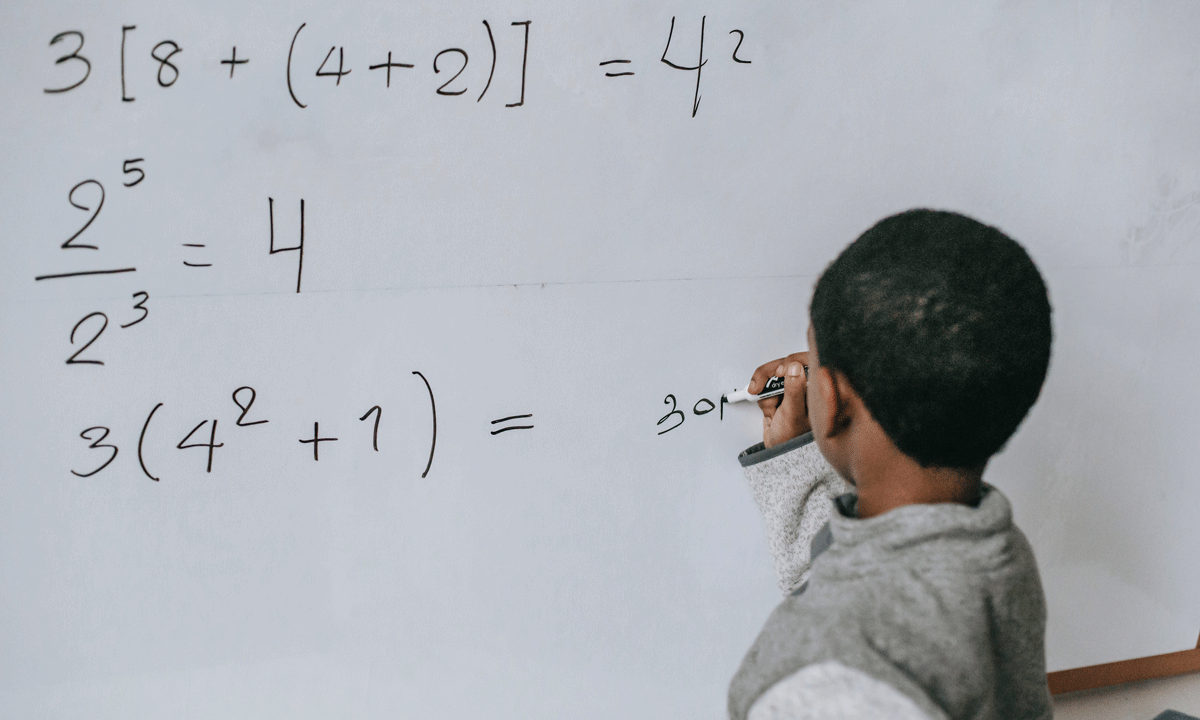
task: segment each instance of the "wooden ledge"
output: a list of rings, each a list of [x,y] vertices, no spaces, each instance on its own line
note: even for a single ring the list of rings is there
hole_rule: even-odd
[[[1056,695],[1116,685],[1155,678],[1171,676],[1200,671],[1200,641],[1195,649],[1048,673],[1047,677],[1051,695]]]

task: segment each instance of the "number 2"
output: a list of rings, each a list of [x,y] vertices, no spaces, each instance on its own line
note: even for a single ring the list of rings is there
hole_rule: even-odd
[[[89,219],[84,225],[62,244],[62,249],[99,249],[96,245],[72,244],[91,224],[101,211],[105,198],[105,192],[102,184],[98,180],[90,179],[76,184],[69,192],[68,197],[69,203],[76,208],[85,211],[90,211],[89,207],[76,203],[73,197],[77,190],[88,184],[95,184],[100,190],[100,198],[96,208]]]
[[[752,61],[739,58],[737,54],[740,49],[745,37],[743,31],[734,28],[729,34],[738,33],[738,42],[732,54],[732,58],[734,62],[744,64],[751,64]]]
[[[450,48],[437,53],[434,58],[433,67],[435,74],[440,73],[438,66],[438,58],[447,53],[457,53],[462,55],[463,60],[463,64],[455,75],[442,85],[436,90],[437,94],[454,96],[461,95],[466,92],[467,88],[456,91],[451,91],[445,90],[446,86],[452,83],[465,69],[468,63],[468,55],[464,50],[457,48]]]
[[[268,423],[267,419],[248,422],[244,422],[245,419],[256,398],[256,392],[253,387],[247,386],[237,388],[233,393],[232,396],[234,402],[242,411],[235,423],[238,427],[244,427]],[[238,394],[245,390],[249,390],[250,394],[250,400],[244,405],[239,401]]]
[[[70,339],[72,345],[75,345],[75,333],[85,322],[94,317],[100,317],[103,321],[102,325],[92,338],[77,351],[66,360],[66,364],[94,364],[101,365],[105,364],[101,360],[79,359],[76,358],[91,345],[104,331],[107,328],[108,320],[107,316],[102,312],[93,312],[81,319],[74,327],[71,332]]]

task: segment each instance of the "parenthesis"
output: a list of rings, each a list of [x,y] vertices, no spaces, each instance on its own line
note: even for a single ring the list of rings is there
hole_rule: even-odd
[[[491,69],[489,73],[489,77],[484,89],[477,99],[477,102],[481,101],[489,88],[492,81],[497,60],[497,53],[494,38],[489,24],[486,19],[482,21],[487,30],[489,39],[491,46],[492,58]]]
[[[139,437],[138,446],[138,455],[139,463],[144,473],[152,480],[157,482],[161,479],[154,476],[148,470],[145,464],[143,454],[143,447],[144,439],[154,413],[164,404],[160,402],[153,408],[147,417]]]
[[[290,95],[296,105],[302,109],[308,107],[299,101],[296,96],[292,87],[290,71],[293,52],[295,43],[301,30],[306,26],[306,23],[302,23],[297,30],[290,45],[287,66],[287,83]]]
[[[436,407],[432,390],[430,384],[423,374],[414,370],[412,374],[419,376],[425,382],[430,397],[433,422],[433,438],[431,444],[431,450],[428,463],[421,477],[426,477],[432,464],[436,442],[437,425],[436,422]]]

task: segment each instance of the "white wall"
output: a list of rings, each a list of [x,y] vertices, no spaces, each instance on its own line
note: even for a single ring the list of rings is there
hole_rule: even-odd
[[[1182,676],[1144,681],[1111,688],[1106,688],[1066,695],[1055,698],[1055,720],[1150,720],[1166,709],[1170,709],[1200,717],[1200,675],[1190,674]]]

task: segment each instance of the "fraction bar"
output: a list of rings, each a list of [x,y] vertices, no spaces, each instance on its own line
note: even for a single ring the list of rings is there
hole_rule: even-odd
[[[35,277],[35,281],[73,277],[81,276],[115,274],[135,272],[135,267],[104,270],[83,271],[46,275]]]

